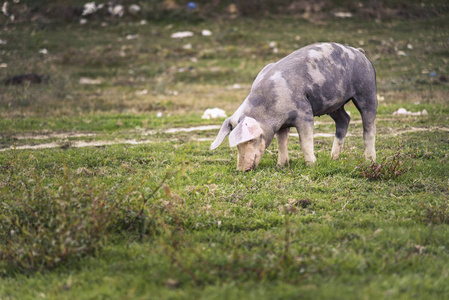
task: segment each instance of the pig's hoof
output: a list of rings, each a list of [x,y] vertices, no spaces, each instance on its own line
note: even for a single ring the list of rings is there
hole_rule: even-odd
[[[375,162],[376,160],[376,153],[373,151],[367,152],[369,151],[365,152],[365,158],[368,162],[369,161]]]
[[[367,155],[365,157],[366,161],[375,162],[376,162],[376,156],[374,155],[375,156]]]
[[[339,158],[340,153],[342,152],[343,146],[343,142],[340,142],[336,139],[335,138],[333,145],[331,153],[331,158],[335,160]]]
[[[288,165],[288,161],[278,161],[277,165],[281,167],[285,167],[283,166]]]
[[[306,164],[307,166],[311,166],[316,162],[316,158],[314,156],[313,159],[307,160],[306,159]]]
[[[331,153],[331,157],[333,160],[337,160],[338,159],[342,149],[340,148],[342,147],[338,147],[334,149],[332,149]]]

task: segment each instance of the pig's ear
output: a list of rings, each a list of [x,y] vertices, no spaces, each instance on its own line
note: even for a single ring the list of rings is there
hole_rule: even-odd
[[[229,142],[231,147],[237,146],[237,145],[251,140],[260,137],[263,133],[262,129],[258,122],[254,119],[250,117],[245,117],[236,127],[231,133],[229,137]]]
[[[227,118],[222,125],[222,126],[215,140],[211,145],[210,149],[213,150],[217,148],[223,141],[230,132],[232,127],[230,123],[230,118]]]

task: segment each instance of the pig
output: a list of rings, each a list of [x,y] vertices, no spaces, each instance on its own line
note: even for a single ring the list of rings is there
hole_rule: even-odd
[[[376,83],[376,76],[374,68],[362,49],[358,49],[345,45],[330,42],[309,45],[299,49],[278,61],[265,66],[255,79],[248,96],[234,114],[224,121],[215,140],[211,145],[210,150],[216,149],[229,133],[229,143],[231,147],[237,146],[238,152],[237,170],[248,171],[254,169],[259,163],[264,152],[276,135],[278,143],[278,164],[282,166],[289,163],[288,150],[289,131],[291,127],[295,127],[299,134],[301,148],[306,164],[311,165],[316,161],[313,148],[313,138],[314,116],[330,115],[337,125],[331,153],[332,159],[337,159],[341,153],[350,118],[343,106],[352,100],[362,117],[364,145],[366,159],[376,161],[375,144],[375,119],[377,110]]]

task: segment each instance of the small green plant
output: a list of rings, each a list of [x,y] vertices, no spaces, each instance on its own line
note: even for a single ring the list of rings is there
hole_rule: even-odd
[[[75,172],[71,171],[65,166],[54,171],[52,175],[56,180],[56,184],[48,184],[45,175],[40,174],[33,168],[27,168],[22,164],[13,161],[1,167],[1,171],[5,173],[7,179],[1,182],[0,188],[5,192],[5,197],[0,205],[0,269],[4,268],[8,272],[31,272],[46,269],[51,269],[74,259],[97,254],[111,237],[119,233],[146,235],[151,234],[149,228],[153,223],[151,217],[143,214],[144,208],[162,186],[168,176],[146,197],[141,193],[132,193],[133,188],[123,195],[119,195],[113,190],[106,191],[102,188],[95,188],[86,181],[78,178]],[[142,185],[136,188],[141,189]]]
[[[398,149],[394,155],[390,156],[385,156],[376,162],[362,162],[355,168],[362,176],[370,180],[380,180],[384,179],[387,180],[399,177],[400,176],[407,172],[412,168],[410,160],[409,161],[410,156],[403,153],[401,144]]]
[[[446,196],[445,202],[441,204],[432,205],[424,206],[422,212],[423,210],[423,214],[420,219],[425,223],[428,224],[434,224],[438,225],[445,224],[449,224],[449,202],[447,197]]]
[[[75,257],[79,257],[96,252],[103,244],[111,213],[115,208],[114,204],[109,204],[105,193],[94,191],[88,186],[82,186],[70,177],[66,170],[56,190],[45,186],[42,179],[37,176],[28,177],[12,173],[12,177],[21,176],[19,180],[15,180],[14,193],[15,197],[4,201],[0,209],[0,264],[12,269],[23,271],[33,271],[45,268],[52,268]]]

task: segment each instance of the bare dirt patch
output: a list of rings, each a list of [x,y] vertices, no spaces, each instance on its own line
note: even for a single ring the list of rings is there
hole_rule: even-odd
[[[87,141],[64,141],[36,144],[38,145],[31,145],[11,146],[7,148],[0,149],[0,151],[14,150],[32,150],[54,148],[64,148],[97,147],[121,144],[125,144],[136,145],[154,143],[159,141],[129,139],[131,140]],[[38,140],[41,139],[49,139],[56,138],[63,139],[79,137],[91,137],[96,135],[92,133],[83,133],[70,132],[66,133],[50,133],[34,135],[30,134],[19,135],[14,138],[21,140],[28,139]],[[400,130],[393,128],[388,128],[386,133],[379,133],[377,135],[396,136],[413,132],[436,131],[440,130],[441,131],[449,132],[449,128],[445,127],[435,127],[411,127]],[[160,132],[168,134],[173,134],[183,132],[193,132],[215,130],[219,129],[221,125],[206,125],[204,126],[200,126],[181,128],[172,128],[161,131]],[[315,133],[314,138],[332,138],[335,133]],[[201,138],[197,137],[190,139],[196,141],[211,141],[214,139],[205,137]],[[153,135],[157,133],[157,131],[148,131],[143,134],[146,135]],[[291,133],[290,136],[298,137],[298,133]],[[177,137],[169,140],[170,141],[178,141]],[[346,136],[353,136],[349,132]]]

